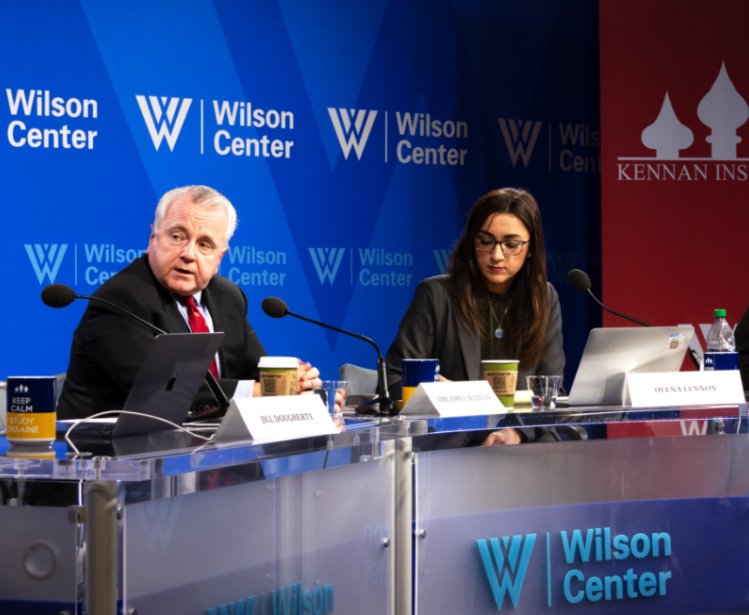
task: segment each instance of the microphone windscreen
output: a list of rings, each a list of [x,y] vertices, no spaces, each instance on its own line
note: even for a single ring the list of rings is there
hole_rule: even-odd
[[[288,306],[282,299],[274,297],[267,297],[262,302],[261,307],[265,314],[273,318],[282,318],[286,316],[288,311]]]
[[[53,284],[46,287],[42,290],[41,297],[44,304],[50,307],[57,308],[65,307],[71,304],[76,298],[76,292],[71,288],[62,284]]]
[[[568,279],[572,287],[579,292],[587,293],[591,286],[591,282],[589,276],[583,271],[578,269],[574,269],[568,273]]]

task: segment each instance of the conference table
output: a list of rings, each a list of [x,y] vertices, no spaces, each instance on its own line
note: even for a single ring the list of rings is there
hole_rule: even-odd
[[[347,416],[338,434],[261,444],[246,440],[216,445],[173,430],[129,438],[76,441],[83,454],[71,455],[64,441],[36,456],[0,441],[0,545],[0,613],[164,614],[229,615],[415,614],[577,612],[720,613],[749,610],[749,446],[746,405],[632,409],[619,407],[560,408],[553,412],[518,411],[501,415],[452,418]],[[530,429],[537,440],[516,446],[478,446],[492,430]]]

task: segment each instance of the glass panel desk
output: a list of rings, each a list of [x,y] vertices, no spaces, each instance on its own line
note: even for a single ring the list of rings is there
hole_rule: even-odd
[[[54,458],[22,458],[0,438],[1,531],[0,613],[82,613],[151,613],[287,615],[334,613],[495,613],[501,609],[519,611],[590,609],[701,613],[748,610],[743,581],[749,544],[749,446],[745,405],[727,407],[646,409],[594,408],[449,419],[418,418],[348,419],[338,435],[256,445],[249,441],[208,445],[183,433],[163,432],[143,437],[76,444],[89,456],[69,459],[64,442],[55,443]],[[519,446],[479,447],[492,430],[519,429],[527,441]]]

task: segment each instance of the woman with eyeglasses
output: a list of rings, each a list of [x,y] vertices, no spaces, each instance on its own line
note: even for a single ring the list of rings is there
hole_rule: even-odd
[[[553,375],[562,374],[565,362],[562,344],[562,322],[557,292],[547,281],[542,223],[537,203],[528,192],[507,188],[490,192],[478,200],[471,209],[464,231],[451,257],[447,274],[426,279],[417,286],[414,297],[401,322],[398,334],[387,354],[389,387],[394,398],[401,392],[401,359],[406,358],[439,358],[441,378],[456,381],[482,379],[481,361],[491,359],[519,359],[518,389],[526,389],[526,376],[534,374]],[[525,431],[505,430],[495,437],[521,441],[530,437]]]

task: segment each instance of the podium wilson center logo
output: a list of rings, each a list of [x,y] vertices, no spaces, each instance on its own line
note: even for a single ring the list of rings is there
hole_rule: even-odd
[[[709,180],[724,181],[746,181],[749,177],[749,158],[737,158],[737,144],[743,140],[737,134],[737,129],[745,124],[749,116],[749,106],[743,97],[739,94],[730,78],[724,62],[711,89],[702,98],[697,108],[697,116],[702,123],[712,130],[706,140],[711,146],[711,155],[707,157],[687,157],[680,154],[694,143],[694,132],[677,117],[668,92],[666,92],[660,112],[654,122],[642,131],[641,143],[647,148],[655,151],[655,156],[617,157],[617,180],[622,181],[701,181]]]
[[[536,534],[529,534],[524,537],[520,536],[498,538],[491,538],[488,543],[483,538],[477,541],[481,559],[497,609],[501,611],[506,595],[509,595],[512,605],[516,609],[536,539]]]
[[[570,605],[652,599],[662,599],[667,596],[672,574],[670,570],[672,551],[670,534],[663,532],[638,532],[632,535],[615,534],[609,526],[558,532],[558,538],[552,539],[550,531],[545,534],[545,546],[535,549],[537,534],[477,540],[478,551],[490,592],[498,611],[511,604],[513,609],[536,610],[539,606],[552,607],[555,602]],[[521,596],[525,584],[533,586],[525,598]],[[560,547],[562,558],[552,556],[552,552],[559,554]]]

